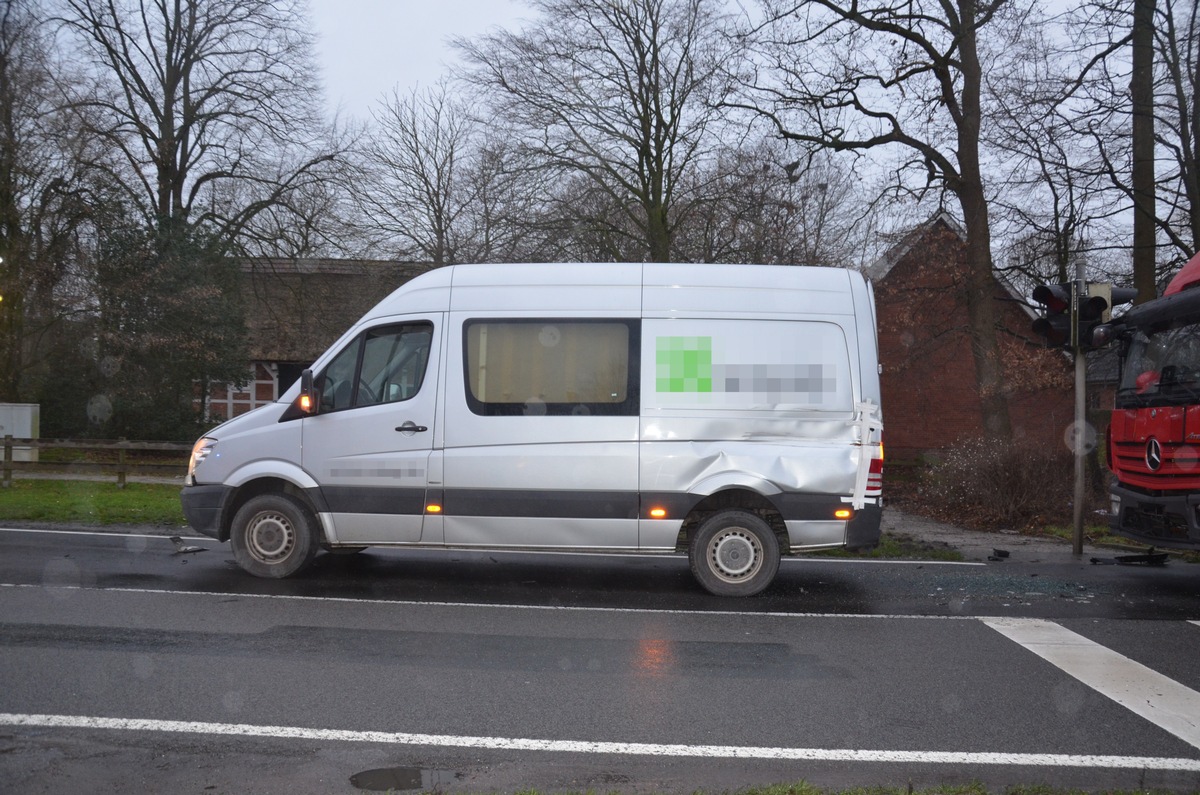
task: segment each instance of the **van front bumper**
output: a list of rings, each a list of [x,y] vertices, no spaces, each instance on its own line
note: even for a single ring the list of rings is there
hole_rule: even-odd
[[[196,532],[220,541],[227,541],[227,533],[222,534],[222,519],[227,502],[233,490],[229,487],[218,484],[185,486],[181,492],[182,509],[190,527]]]

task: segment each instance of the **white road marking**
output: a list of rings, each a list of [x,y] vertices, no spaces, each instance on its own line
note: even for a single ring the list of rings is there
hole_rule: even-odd
[[[583,552],[568,550],[526,550],[436,546],[378,545],[371,548],[377,551],[394,550],[422,553],[440,553],[493,554],[596,557],[657,560],[668,558],[686,560],[686,553],[633,553]],[[819,563],[856,564],[882,564],[983,567],[985,563],[962,561],[913,560],[821,557],[782,557],[781,564],[808,564]],[[172,534],[141,534],[120,532],[30,528],[0,528],[0,533],[44,534],[150,538],[170,538]],[[182,540],[222,544],[207,536],[182,536]]]
[[[1195,747],[1200,748],[1200,694],[1193,690],[1137,662],[1050,621],[1020,618],[983,618],[984,623],[1062,670],[1084,684]]]
[[[1053,767],[1135,769],[1200,772],[1200,759],[1054,754],[872,750],[632,743],[551,740],[324,729],[296,727],[59,715],[17,714],[0,713],[0,725],[163,732],[231,736],[488,749],[621,755],[813,761],[999,765]]]
[[[113,587],[93,588],[71,585],[60,586],[25,583],[0,583],[0,588],[66,590],[116,593],[165,595],[189,597],[217,597],[223,600],[244,599],[361,604],[379,606],[466,608],[477,609],[677,615],[697,617],[711,616],[757,618],[830,618],[853,619],[912,619],[942,621],[976,621],[977,617],[956,615],[946,616],[887,614],[853,614],[802,612],[765,612],[718,610],[701,611],[684,609],[606,607],[586,606],[517,604],[499,604],[418,600],[397,600],[275,594],[259,594],[232,592],[186,591],[163,589]]]

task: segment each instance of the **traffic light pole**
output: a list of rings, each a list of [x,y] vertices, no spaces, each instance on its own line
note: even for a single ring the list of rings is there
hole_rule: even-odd
[[[1077,557],[1083,554],[1083,529],[1086,488],[1085,462],[1089,437],[1094,440],[1095,435],[1088,432],[1086,408],[1086,351],[1101,348],[1113,339],[1110,309],[1114,306],[1134,300],[1138,291],[1105,283],[1088,286],[1085,279],[1085,268],[1081,257],[1076,264],[1076,280],[1069,282],[1036,285],[1031,296],[1035,303],[1042,305],[1043,313],[1034,320],[1031,328],[1034,333],[1044,338],[1048,347],[1071,351],[1074,357],[1075,373],[1075,406],[1072,430],[1072,448],[1074,461],[1073,552]]]

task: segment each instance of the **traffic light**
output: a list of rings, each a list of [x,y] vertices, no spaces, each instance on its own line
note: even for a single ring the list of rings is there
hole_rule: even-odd
[[[1046,340],[1047,347],[1070,347],[1072,342],[1071,337],[1071,284],[1040,284],[1035,287],[1032,294],[1033,300],[1044,307],[1044,314],[1033,322],[1032,330]]]
[[[1136,288],[1124,287],[1116,287],[1110,285],[1111,293],[1110,308],[1134,301],[1138,296],[1138,291]]]
[[[1088,292],[1086,297],[1081,296],[1079,304],[1077,338],[1079,347],[1083,350],[1093,350],[1107,345],[1113,339],[1113,327],[1111,323],[1111,307],[1132,301],[1138,293],[1134,288],[1114,287],[1109,283],[1088,284]]]

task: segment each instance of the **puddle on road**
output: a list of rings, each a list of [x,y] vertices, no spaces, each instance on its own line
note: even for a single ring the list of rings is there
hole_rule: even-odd
[[[445,771],[429,770],[413,767],[393,767],[369,770],[352,775],[349,780],[353,786],[359,789],[371,791],[431,790],[443,785],[448,785],[461,778],[461,774]]]

